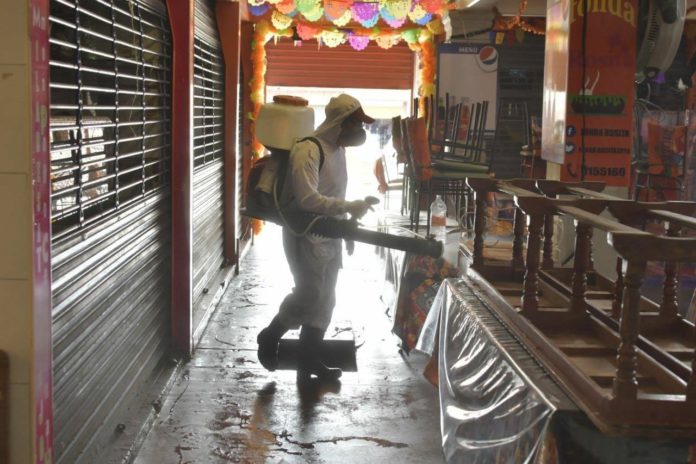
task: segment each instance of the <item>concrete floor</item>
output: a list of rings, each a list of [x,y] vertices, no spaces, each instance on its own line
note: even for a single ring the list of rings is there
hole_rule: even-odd
[[[406,358],[398,352],[398,341],[390,332],[391,324],[380,299],[384,286],[382,264],[370,245],[357,244],[354,257],[345,256],[338,286],[339,300],[333,319],[337,327],[329,329],[326,337],[335,336],[341,327],[352,326],[357,340],[357,372],[345,372],[339,386],[319,386],[300,392],[295,384],[295,371],[281,370],[271,373],[261,367],[256,358],[256,333],[269,322],[292,283],[280,243],[280,228],[269,226],[259,237],[242,263],[240,275],[234,279],[209,323],[194,357],[182,370],[162,407],[160,415],[135,460],[135,464],[204,463],[442,463],[437,390],[420,375],[426,359],[415,352]]]

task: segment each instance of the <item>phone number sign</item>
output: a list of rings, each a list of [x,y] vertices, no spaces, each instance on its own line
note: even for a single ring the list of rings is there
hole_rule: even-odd
[[[632,156],[633,118],[633,86],[636,62],[635,49],[637,4],[636,0],[619,1],[593,0],[574,0],[571,7],[568,64],[568,78],[565,133],[565,156],[561,180],[568,181],[588,180],[601,181],[613,186],[628,186],[630,181],[630,168]],[[583,29],[583,21],[587,21],[585,35]]]

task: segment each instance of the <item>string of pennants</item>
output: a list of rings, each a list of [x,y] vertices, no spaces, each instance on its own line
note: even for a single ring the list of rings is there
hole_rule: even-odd
[[[398,29],[410,23],[423,27],[436,17],[442,17],[443,13],[453,8],[454,4],[443,0],[384,0],[366,1],[344,0],[248,0],[251,14],[255,16],[264,16],[270,14],[275,24],[289,23],[293,20],[302,20],[310,22],[328,22],[339,27],[345,26],[352,22],[359,23],[362,27],[369,28],[377,26],[380,20],[393,29]]]

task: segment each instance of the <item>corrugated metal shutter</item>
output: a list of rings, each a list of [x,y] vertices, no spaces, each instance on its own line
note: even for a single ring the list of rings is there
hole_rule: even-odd
[[[499,66],[498,70],[499,80],[498,94],[500,98],[505,99],[523,98],[527,100],[530,114],[540,116],[542,110],[543,88],[543,74],[545,41],[544,37],[531,34],[525,34],[524,42],[498,47],[499,57]]]
[[[324,46],[318,49],[316,41],[305,41],[298,48],[288,39],[280,39],[277,44],[268,43],[266,48],[268,65],[266,79],[267,85],[280,86],[347,88],[400,89],[412,89],[414,74],[414,53],[403,43],[386,50],[371,42],[363,51],[356,51],[347,44],[332,48]]]
[[[171,222],[169,193],[171,45],[168,19],[164,5],[157,0],[51,0],[51,52],[51,154],[53,253],[52,268],[55,451],[58,463],[98,462],[97,455],[116,434],[116,426],[148,379],[156,374],[170,347],[170,252]]]
[[[523,42],[499,46],[498,89],[498,108],[492,168],[498,178],[513,178],[521,176],[521,166],[520,149],[526,142],[528,126],[515,108],[526,103],[528,115],[541,116],[543,93],[543,77],[545,37],[526,34]]]
[[[205,308],[195,303],[208,291],[212,284],[217,288],[221,282],[213,282],[224,263],[223,245],[224,231],[223,196],[224,174],[223,170],[224,138],[224,63],[217,31],[217,24],[211,3],[206,0],[196,0],[195,7],[194,52],[194,131],[193,218],[193,299],[194,305],[193,328],[196,329],[205,315]]]

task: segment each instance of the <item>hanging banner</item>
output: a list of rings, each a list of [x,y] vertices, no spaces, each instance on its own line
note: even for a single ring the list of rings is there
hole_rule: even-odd
[[[561,181],[602,181],[611,186],[627,187],[630,182],[630,169],[632,154],[634,79],[636,64],[636,36],[637,0],[574,0],[570,6],[570,25],[568,75],[565,134],[565,159],[561,174]]]

